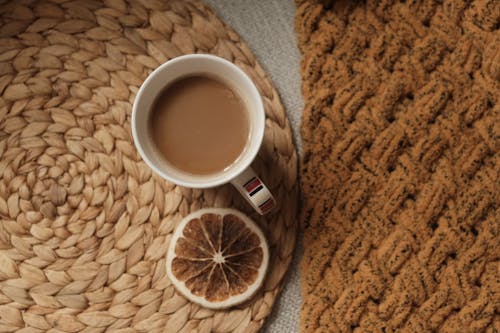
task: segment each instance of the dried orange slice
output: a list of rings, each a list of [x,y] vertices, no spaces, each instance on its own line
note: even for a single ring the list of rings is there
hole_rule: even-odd
[[[207,308],[216,309],[226,308],[243,302],[250,298],[258,289],[261,285],[268,267],[269,255],[267,242],[262,232],[255,222],[237,210],[222,208],[211,208],[200,210],[190,214],[183,219],[176,229],[171,239],[167,253],[166,266],[168,276],[177,290],[190,300]]]

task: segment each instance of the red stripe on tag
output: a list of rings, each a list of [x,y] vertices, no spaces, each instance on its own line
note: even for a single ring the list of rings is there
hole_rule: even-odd
[[[270,198],[268,200],[259,206],[259,207],[263,213],[265,213],[272,209],[275,205],[274,199]]]
[[[245,186],[246,191],[249,193],[250,193],[261,184],[260,180],[257,178],[255,178],[255,179],[246,185]]]

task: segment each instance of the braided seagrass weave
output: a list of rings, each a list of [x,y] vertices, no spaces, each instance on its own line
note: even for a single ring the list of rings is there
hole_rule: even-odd
[[[305,253],[302,265],[302,290],[304,302],[301,314],[301,332],[452,332],[457,333],[500,332],[500,0],[392,1],[381,0],[357,1],[297,0],[296,26],[302,55],[303,94],[305,101],[302,130],[304,149],[301,178],[304,201],[302,220],[305,230]]]
[[[196,1],[58,1],[3,1],[0,10],[0,332],[27,332],[256,332],[269,314],[290,261],[295,242],[297,194],[296,177],[296,155],[288,122],[276,91],[245,44],[204,5]],[[264,145],[253,165],[277,198],[279,210],[263,218],[258,217],[230,185],[208,190],[194,190],[178,187],[153,174],[139,157],[131,139],[130,122],[131,104],[142,81],[158,65],[176,56],[197,52],[213,53],[234,62],[252,77],[263,97],[267,117]],[[190,303],[176,292],[165,274],[165,254],[174,226],[190,211],[213,206],[238,208],[251,215],[265,230],[271,249],[270,268],[263,287],[255,297],[239,307],[225,311],[210,311]]]

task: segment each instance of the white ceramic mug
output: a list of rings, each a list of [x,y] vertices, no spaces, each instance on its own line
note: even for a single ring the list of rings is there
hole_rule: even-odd
[[[216,56],[203,54],[193,54],[178,57],[168,61],[160,66],[149,75],[141,86],[137,94],[133,105],[131,125],[135,145],[144,161],[158,174],[164,178],[178,185],[193,188],[209,188],[231,182],[236,188],[261,215],[270,211],[275,205],[275,200],[268,189],[250,166],[259,151],[263,138],[265,126],[265,115],[263,103],[257,88],[248,76],[234,64],[222,58]],[[248,112],[249,126],[249,138],[246,146],[237,160],[226,170],[207,175],[197,175],[185,172],[171,165],[161,154],[155,146],[151,136],[149,123],[152,106],[157,96],[164,88],[178,79],[194,75],[205,75],[216,78],[232,89],[243,101]]]

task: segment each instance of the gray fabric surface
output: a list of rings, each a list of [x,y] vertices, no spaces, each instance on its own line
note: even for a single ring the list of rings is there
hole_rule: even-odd
[[[295,11],[294,3],[290,0],[205,0],[218,14],[221,19],[228,24],[242,37],[271,78],[280,95],[293,129],[296,143],[300,149],[299,130],[300,118],[303,105],[300,92],[300,80],[299,69],[300,55],[296,43],[293,23]],[[283,291],[277,300],[271,316],[261,332],[284,332],[289,333],[298,332],[298,315],[301,302],[299,276],[299,264],[302,251],[302,245],[298,244],[292,263],[287,275]],[[300,234],[298,240],[303,239]]]

